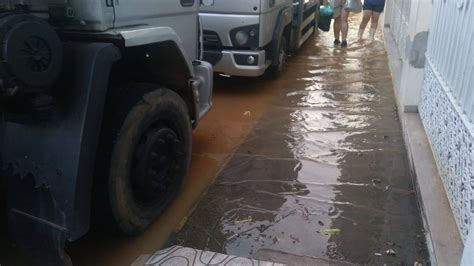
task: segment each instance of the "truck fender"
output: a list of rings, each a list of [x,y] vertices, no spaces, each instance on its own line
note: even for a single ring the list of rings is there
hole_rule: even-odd
[[[142,27],[144,28],[121,30],[118,31],[122,38],[126,50],[132,50],[139,53],[145,52],[147,57],[149,56],[151,64],[140,66],[146,68],[151,74],[145,82],[157,83],[167,87],[178,93],[186,102],[191,120],[195,121],[199,119],[199,113],[195,111],[199,104],[197,94],[193,93],[193,89],[190,83],[193,79],[196,79],[196,68],[185,50],[181,39],[177,33],[170,27]]]
[[[177,47],[181,54],[181,59],[186,65],[191,76],[195,75],[194,74],[192,64],[184,48],[181,40],[179,36],[172,28],[168,27],[148,27],[146,28],[130,30],[122,30],[118,32],[122,37],[124,39],[125,47],[133,47],[169,41],[173,42]]]
[[[272,65],[275,66],[278,62],[278,53],[275,51],[278,51],[280,44],[281,38],[287,25],[291,24],[293,14],[292,11],[292,7],[290,6],[285,6],[280,10],[273,34],[272,42],[270,46],[271,51],[271,57]],[[288,42],[291,40],[287,40]]]

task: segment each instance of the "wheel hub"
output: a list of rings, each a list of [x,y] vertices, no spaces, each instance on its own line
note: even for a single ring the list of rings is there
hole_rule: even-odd
[[[137,147],[135,154],[134,163],[132,170],[131,180],[134,194],[136,198],[144,203],[153,202],[162,198],[166,198],[167,194],[173,193],[175,183],[173,172],[182,154],[178,149],[179,139],[175,132],[171,128],[164,127],[162,128],[150,129],[145,133]]]

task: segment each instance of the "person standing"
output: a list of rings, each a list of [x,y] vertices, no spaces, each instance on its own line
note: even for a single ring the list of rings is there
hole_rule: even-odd
[[[371,21],[371,26],[369,32],[369,37],[372,42],[375,38],[375,35],[380,15],[383,12],[385,4],[385,0],[365,0],[363,7],[363,18],[359,27],[358,36],[360,42],[363,38],[363,35],[366,27],[369,21]]]
[[[360,0],[331,0],[331,4],[333,9],[333,15],[334,23],[333,27],[335,40],[333,44],[337,45],[341,44],[341,48],[346,48],[348,45],[347,40],[349,25],[348,19],[351,11],[348,7],[348,1],[354,1],[361,5]],[[342,42],[340,41],[339,37],[342,37]]]
[[[333,9],[333,16],[334,22],[333,26],[334,36],[335,38],[334,43],[335,45],[339,45],[339,44],[347,46],[347,40],[346,42],[347,32],[345,36],[341,31],[341,19],[342,13],[346,4],[346,0],[331,0],[331,5]],[[342,34],[343,44],[341,44],[340,38]]]

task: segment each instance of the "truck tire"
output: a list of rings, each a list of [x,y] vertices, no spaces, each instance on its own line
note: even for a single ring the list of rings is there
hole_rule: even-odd
[[[278,50],[278,61],[270,67],[269,72],[271,78],[278,78],[283,72],[285,68],[288,55],[288,50],[287,41],[285,36],[282,36],[280,42]]]
[[[114,219],[119,229],[129,235],[135,235],[145,230],[165,209],[170,202],[178,193],[186,176],[190,161],[191,151],[191,126],[186,104],[178,94],[166,88],[157,88],[153,85],[143,84],[135,84],[126,88],[120,97],[121,104],[116,106],[119,111],[113,113],[115,124],[120,126],[112,126],[116,132],[111,136],[116,136],[111,151],[109,172],[107,185],[109,202]]]

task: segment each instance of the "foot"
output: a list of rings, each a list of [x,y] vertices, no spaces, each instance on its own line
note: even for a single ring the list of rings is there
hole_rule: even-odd
[[[334,41],[334,45],[339,45],[341,43],[339,39],[335,39]]]
[[[359,29],[358,34],[358,40],[360,43],[363,39],[363,35],[364,31],[363,29]]]
[[[341,44],[341,48],[347,48],[348,45],[346,40],[343,40]]]
[[[370,29],[369,40],[373,42],[374,40],[375,42],[375,37],[376,29],[372,29],[372,28]]]

